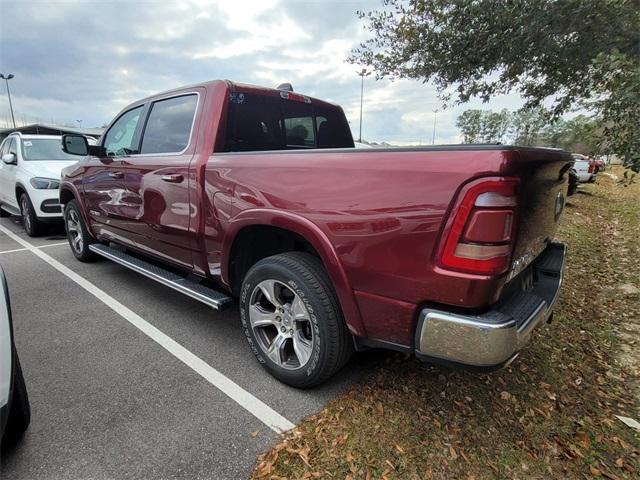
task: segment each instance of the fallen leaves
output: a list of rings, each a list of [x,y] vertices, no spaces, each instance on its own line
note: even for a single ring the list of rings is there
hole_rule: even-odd
[[[640,431],[640,423],[634,419],[625,416],[615,415],[619,420],[629,427],[634,429],[638,431]]]
[[[580,445],[586,449],[588,449],[589,448],[591,444],[591,440],[589,436],[586,432],[582,431],[578,431],[575,436]]]
[[[457,460],[458,456],[458,455],[454,447],[453,446],[449,446],[449,453],[452,461],[453,460]]]

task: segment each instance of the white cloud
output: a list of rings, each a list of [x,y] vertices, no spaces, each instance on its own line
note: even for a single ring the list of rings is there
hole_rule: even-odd
[[[212,1],[208,0],[152,1],[113,0],[99,4],[79,1],[47,2],[25,0],[20,2],[3,2],[0,20],[0,71],[14,73],[17,77],[11,81],[16,116],[71,122],[83,118],[83,126],[96,126],[107,122],[126,104],[148,95],[182,85],[219,78],[271,86],[289,80],[297,91],[342,105],[356,137],[360,119],[360,78],[355,73],[358,67],[345,61],[351,50],[368,35],[354,11],[379,7],[379,3],[362,0],[316,2],[265,0]],[[363,135],[367,140],[407,143],[430,143],[433,132],[433,109],[440,106],[434,86],[414,81],[377,81],[371,76],[365,78],[364,97]],[[435,141],[442,143],[459,141],[455,118],[466,108],[517,108],[523,103],[517,94],[496,98],[488,106],[478,102],[438,112]],[[8,107],[4,90],[0,86],[0,126],[7,123]]]
[[[218,7],[225,21],[225,27],[240,37],[229,41],[225,39],[218,39],[208,46],[192,54],[194,59],[216,58],[226,59],[269,50],[293,42],[299,42],[310,39],[309,34],[286,15],[286,11],[280,9],[274,19],[268,23],[261,21],[261,15],[277,7],[278,1],[250,1],[218,2],[196,1],[196,3],[208,6],[214,5]]]

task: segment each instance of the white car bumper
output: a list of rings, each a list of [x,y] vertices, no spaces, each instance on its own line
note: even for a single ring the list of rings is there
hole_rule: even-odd
[[[59,191],[56,189],[38,189],[32,188],[27,192],[36,213],[36,216],[40,219],[55,219],[62,218],[62,210],[59,201]]]

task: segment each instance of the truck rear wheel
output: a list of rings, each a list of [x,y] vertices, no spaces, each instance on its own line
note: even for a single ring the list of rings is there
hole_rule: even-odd
[[[298,388],[307,388],[320,384],[339,370],[348,361],[353,349],[351,338],[343,318],[337,298],[328,276],[319,260],[310,254],[299,252],[290,252],[269,257],[257,262],[248,272],[243,283],[240,296],[241,319],[248,342],[258,361],[275,377],[285,383]]]

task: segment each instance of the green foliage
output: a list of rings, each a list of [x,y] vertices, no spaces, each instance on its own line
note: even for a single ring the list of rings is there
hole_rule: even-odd
[[[640,63],[617,51],[613,51],[610,55],[601,55],[593,62],[603,74],[596,90],[599,95],[596,99],[590,102],[590,106],[600,114],[602,129],[602,150],[615,152],[623,159],[624,165],[636,172],[640,172]]]
[[[471,109],[463,112],[458,118],[456,124],[461,129],[465,143],[504,143],[511,123],[511,115],[507,109],[497,112]]]
[[[499,112],[471,109],[464,111],[458,118],[456,123],[462,134],[464,143],[511,143],[516,145],[561,148],[567,151],[580,153],[591,156],[602,153],[600,142],[602,128],[597,121],[584,115],[580,115],[568,120],[562,118],[553,120],[551,112],[541,107],[510,112],[505,109]]]
[[[513,141],[516,145],[534,146],[539,144],[544,127],[549,123],[551,115],[544,107],[536,107],[522,109],[518,111],[512,116],[511,129]]]
[[[580,115],[568,120],[560,119],[545,126],[542,132],[541,138],[543,146],[561,148],[567,151],[580,153],[585,155],[592,156],[609,153],[601,148],[602,129],[599,125],[598,121],[584,115]]]
[[[463,136],[463,143],[481,143],[482,141],[480,133],[485,112],[481,110],[474,109],[470,109],[464,111],[458,118],[456,124],[461,131]]]
[[[349,61],[373,67],[379,77],[420,79],[434,82],[445,102],[464,103],[476,96],[487,102],[493,96],[516,90],[526,99],[524,112],[541,106],[544,100],[551,100],[551,115],[556,119],[572,108],[588,105],[602,121],[602,148],[622,156],[627,165],[640,169],[637,128],[640,123],[639,100],[640,11],[637,0],[407,0],[384,0],[384,9],[358,14],[365,19],[372,37],[353,51]],[[523,113],[518,129],[522,143],[538,142],[537,124]],[[473,130],[472,135],[483,136]]]

